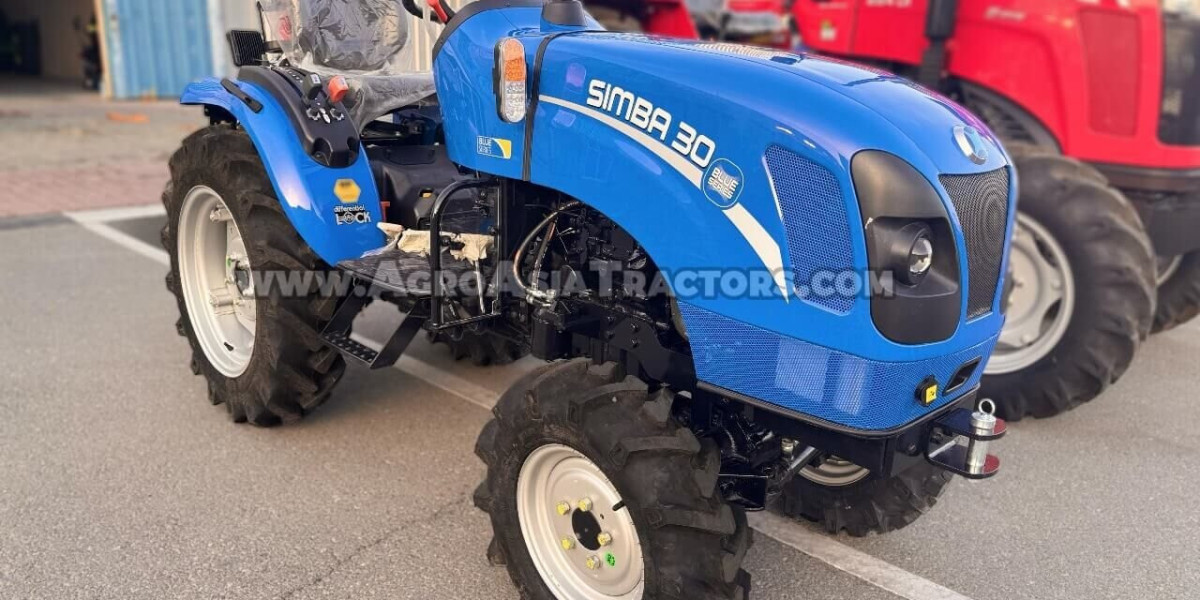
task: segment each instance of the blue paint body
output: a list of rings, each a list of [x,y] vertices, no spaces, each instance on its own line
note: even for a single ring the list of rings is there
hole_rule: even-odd
[[[357,161],[347,168],[335,169],[320,165],[304,152],[295,131],[284,110],[266,91],[251,83],[239,82],[238,86],[249,95],[263,104],[263,111],[256,113],[224,89],[218,79],[211,78],[188,85],[181,99],[182,104],[219,106],[232,114],[249,134],[263,160],[285,212],[301,236],[323,261],[330,264],[361,256],[364,252],[384,245],[385,237],[374,224],[382,220],[382,212],[378,193],[365,152],[360,152]],[[371,223],[337,225],[334,219],[334,208],[342,204],[334,193],[336,182],[342,179],[353,179],[361,189],[359,201],[371,215]]]
[[[765,298],[694,295],[676,285],[700,380],[829,422],[865,431],[891,430],[956,400],[978,383],[982,368],[962,387],[925,408],[912,397],[919,381],[932,374],[944,385],[963,362],[988,358],[1003,324],[998,293],[991,314],[967,322],[967,252],[955,211],[937,176],[1009,169],[1014,182],[1009,200],[1009,233],[1015,216],[1016,186],[1007,155],[984,125],[960,107],[898,78],[833,61],[764,51],[750,54],[721,45],[670,41],[633,35],[592,31],[561,35],[549,42],[541,64],[540,84],[528,170],[530,181],[579,199],[608,216],[635,237],[668,275],[694,269],[754,271],[787,266]],[[902,158],[924,176],[941,197],[955,229],[964,290],[958,331],[947,342],[909,346],[888,340],[875,328],[867,296],[836,304],[798,298],[794,251],[813,233],[797,232],[795,223],[843,223],[850,239],[829,240],[844,263],[827,268],[867,270],[866,242],[849,167],[854,155],[865,150],[883,150]],[[544,37],[564,30],[544,24],[536,7],[486,10],[458,25],[433,63],[451,160],[469,169],[515,179],[525,172],[525,124],[505,124],[497,115],[492,76],[495,43],[508,35],[523,42],[531,70]],[[271,112],[256,116],[235,113],[244,117],[285,198],[297,203],[284,189],[319,190],[328,175],[287,143],[292,130]],[[671,113],[671,126],[647,131],[587,102],[596,80],[616,85]],[[804,197],[776,200],[769,178],[767,152],[785,150],[824,180],[822,201],[806,203]],[[289,211],[302,235],[324,256],[348,256],[378,244],[378,235],[365,242],[355,230],[333,228],[295,205]],[[953,130],[960,124],[978,128],[993,150],[984,164],[973,164],[955,144]],[[681,122],[712,141],[713,151],[695,161],[671,148],[684,131]],[[739,181],[734,199],[716,197],[718,175]],[[507,158],[482,149],[481,140],[508,140],[513,151]],[[194,102],[216,102],[217,93],[188,96]],[[310,197],[299,204],[321,206]]]

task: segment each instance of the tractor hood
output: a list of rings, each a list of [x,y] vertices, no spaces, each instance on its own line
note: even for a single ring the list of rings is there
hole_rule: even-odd
[[[965,174],[990,171],[1008,164],[1002,148],[983,122],[954,102],[915,83],[889,73],[840,60],[723,43],[672,41],[628,35],[593,32],[554,40],[544,58],[544,66],[572,62],[569,75],[581,75],[590,68],[595,73],[611,65],[621,73],[607,82],[668,110],[699,110],[735,127],[739,138],[756,135],[755,127],[770,130],[783,127],[847,161],[861,150],[876,149],[896,154],[924,172]],[[973,127],[987,143],[988,159],[982,163],[966,154],[954,135],[958,127]]]
[[[886,423],[864,419],[860,426],[877,429],[921,416],[926,407],[911,400],[914,389],[928,377],[951,382],[962,365],[984,364],[1005,319],[1000,308],[1008,237],[1015,214],[1015,184],[1005,153],[984,125],[955,104],[896,76],[830,60],[727,44],[665,40],[638,35],[549,27],[534,8],[480,11],[447,36],[434,63],[449,155],[456,163],[476,171],[529,182],[579,200],[608,217],[637,240],[671,283],[701,381],[841,423],[830,411],[863,413],[899,400],[905,408],[901,419]],[[897,234],[885,228],[928,221],[936,247],[934,290],[905,291],[897,298],[874,292],[868,277],[893,268]],[[527,116],[517,124],[499,120],[493,76],[496,41],[507,35],[522,41],[530,69]],[[935,407],[976,386],[981,369],[973,371]],[[844,399],[855,406],[831,407],[828,398]]]

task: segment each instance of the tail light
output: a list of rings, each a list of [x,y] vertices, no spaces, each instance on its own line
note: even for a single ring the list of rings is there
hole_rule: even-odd
[[[514,123],[522,121],[526,117],[527,105],[527,67],[524,48],[520,42],[513,38],[506,38],[497,43],[496,55],[495,80],[499,115],[505,122]]]

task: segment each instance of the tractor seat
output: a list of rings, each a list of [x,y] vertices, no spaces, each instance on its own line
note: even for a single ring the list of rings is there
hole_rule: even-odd
[[[301,68],[327,76],[344,75],[352,91],[346,104],[351,116],[360,127],[391,112],[433,96],[435,89],[433,72],[418,70],[419,58],[409,46],[411,17],[401,8],[400,2],[347,2],[343,0],[299,0],[282,9],[272,23],[276,36],[290,61]]]

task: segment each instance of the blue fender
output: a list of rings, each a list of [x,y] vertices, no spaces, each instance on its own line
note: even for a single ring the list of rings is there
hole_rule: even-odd
[[[316,162],[303,151],[299,138],[283,109],[266,90],[247,82],[234,82],[240,89],[263,106],[258,113],[224,88],[219,79],[209,78],[189,84],[181,96],[181,104],[217,106],[230,113],[250,136],[258,151],[285,213],[301,237],[323,261],[331,265],[363,254],[384,244],[385,236],[375,225],[383,219],[379,196],[365,151],[360,151],[356,161],[346,168],[330,168]],[[336,207],[360,205],[370,217],[370,221],[338,224],[335,214]],[[356,201],[342,202],[335,193],[335,187],[343,180],[353,180],[361,191]]]

